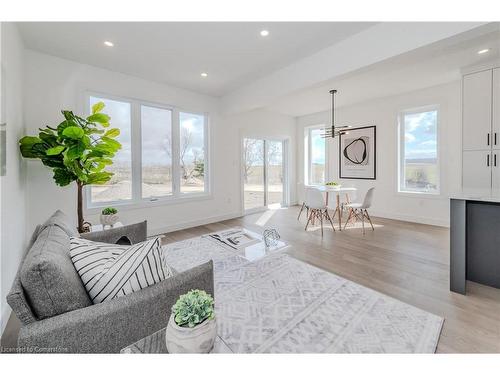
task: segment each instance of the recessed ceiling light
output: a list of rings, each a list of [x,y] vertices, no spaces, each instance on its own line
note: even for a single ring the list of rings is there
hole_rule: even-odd
[[[205,77],[203,78],[208,77],[208,73],[204,72],[202,74],[201,72],[201,77]]]
[[[480,54],[483,54],[488,52],[491,50],[488,48],[480,50],[476,53]]]
[[[105,45],[109,47],[113,47],[114,45],[114,43],[110,41],[104,41],[104,45]]]
[[[267,30],[262,30],[260,33],[261,36],[265,37],[269,35],[269,31]]]

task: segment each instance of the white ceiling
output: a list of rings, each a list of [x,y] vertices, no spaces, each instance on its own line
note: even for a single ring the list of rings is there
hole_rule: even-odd
[[[376,23],[348,22],[306,22],[256,23],[249,22],[227,23],[184,23],[160,22],[156,23],[128,22],[81,23],[30,22],[18,24],[27,48],[68,59],[215,96],[222,96],[257,79],[370,27]],[[269,29],[270,35],[264,38],[259,35],[262,29]],[[111,48],[102,45],[105,40],[111,41],[116,45]],[[200,78],[200,72],[208,72],[208,78]]]
[[[447,83],[460,79],[462,68],[500,59],[500,23],[486,25],[470,32],[464,33],[369,66],[342,76],[279,98],[267,106],[269,110],[293,116],[299,116],[328,110],[331,105],[331,98],[329,92],[333,87],[338,90],[336,106],[340,107],[378,98],[390,96]],[[477,51],[486,48],[491,48],[489,53],[478,55]]]

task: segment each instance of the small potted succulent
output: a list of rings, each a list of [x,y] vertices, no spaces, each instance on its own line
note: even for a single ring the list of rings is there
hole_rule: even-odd
[[[327,182],[325,185],[330,187],[339,188],[342,186],[337,182],[331,181],[332,182]]]
[[[108,225],[112,227],[119,221],[118,211],[116,208],[110,207],[106,207],[101,211],[100,220],[100,221],[104,228],[107,224]]]
[[[216,336],[216,323],[214,309],[214,301],[212,297],[204,291],[200,290],[191,290],[188,293],[181,295],[172,308],[172,312],[166,330],[166,345],[169,353],[207,353],[212,350]]]

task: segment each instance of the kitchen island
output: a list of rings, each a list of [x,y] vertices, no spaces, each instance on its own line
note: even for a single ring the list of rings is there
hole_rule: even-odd
[[[450,290],[457,293],[466,294],[466,284],[468,280],[494,287],[500,289],[500,190],[489,190],[464,190],[452,195],[450,199]]]

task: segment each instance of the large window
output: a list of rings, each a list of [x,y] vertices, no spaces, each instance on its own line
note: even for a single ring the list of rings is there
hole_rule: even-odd
[[[113,201],[130,201],[132,198],[132,152],[131,129],[131,104],[126,102],[117,101],[104,98],[90,97],[90,108],[99,101],[105,102],[105,112],[112,118],[112,126],[120,129],[120,134],[116,139],[122,144],[122,148],[116,153],[113,164],[106,168],[107,171],[114,173],[114,175],[106,185],[96,185],[91,188],[91,196],[92,202],[98,204]]]
[[[305,137],[306,149],[307,151],[305,157],[307,184],[310,185],[317,185],[324,184],[326,179],[326,166],[325,162],[326,158],[325,139],[321,136],[324,132],[324,126],[314,126],[306,129]]]
[[[141,117],[142,181],[141,189],[143,198],[153,198],[169,196],[173,194],[172,173],[172,110],[142,105],[141,106]]]
[[[106,106],[104,110],[111,118],[111,126],[119,128],[121,132],[117,139],[122,145],[122,149],[116,154],[113,164],[106,169],[115,174],[107,185],[94,185],[90,187],[87,202],[89,208],[115,204],[126,204],[156,201],[165,201],[188,196],[206,195],[208,193],[207,134],[208,125],[206,115],[184,112],[171,107],[153,105],[133,100],[111,99],[101,96],[90,95],[88,101],[89,107],[102,100]]]
[[[181,193],[190,193],[203,192],[205,184],[204,180],[205,170],[205,125],[204,116],[200,115],[180,112],[180,145],[179,149],[180,153],[181,177]]]
[[[439,175],[438,130],[439,123],[438,119],[439,115],[437,106],[424,109],[405,111],[400,114],[399,121],[399,192],[419,193],[439,194]]]

